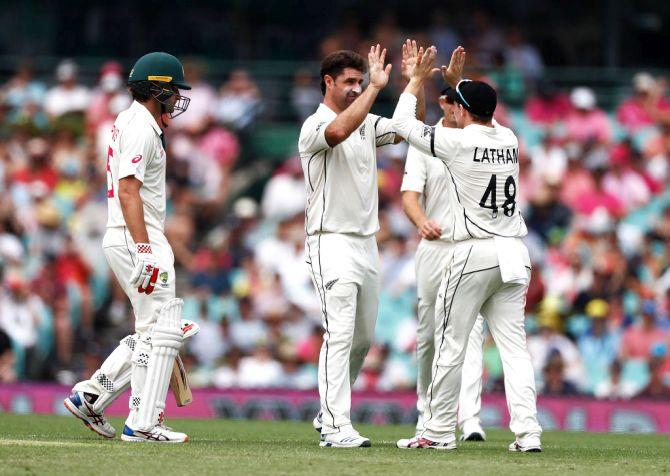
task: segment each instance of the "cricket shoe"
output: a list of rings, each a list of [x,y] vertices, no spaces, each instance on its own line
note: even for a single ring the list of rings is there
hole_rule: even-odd
[[[416,436],[409,439],[401,439],[397,441],[397,447],[403,449],[424,449],[447,450],[453,450],[457,449],[457,445],[455,441],[443,442],[434,441],[426,438]]]
[[[466,421],[462,426],[461,430],[460,441],[486,441],[486,435],[480,424],[476,421]]]
[[[369,439],[362,436],[351,426],[341,428],[341,431],[337,433],[327,434],[321,434],[320,447],[350,448],[361,447],[371,447],[371,443]]]
[[[132,442],[167,443],[184,443],[188,441],[188,436],[184,433],[174,431],[170,428],[160,424],[147,431],[138,430],[134,430],[125,424],[121,438],[123,441]]]
[[[77,391],[73,391],[71,395],[64,400],[64,407],[68,410],[76,417],[83,421],[88,428],[101,436],[112,439],[116,436],[116,431],[114,427],[108,423],[102,413],[98,413],[94,411],[92,406],[86,398],[85,392]]]
[[[320,410],[316,417],[312,420],[313,428],[319,433],[321,433],[322,428],[323,424],[322,413]]]
[[[522,437],[517,437],[515,441],[509,445],[509,452],[541,452],[542,450],[540,438],[538,435],[533,434]]]

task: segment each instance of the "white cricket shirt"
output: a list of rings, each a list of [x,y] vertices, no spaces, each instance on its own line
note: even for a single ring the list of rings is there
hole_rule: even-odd
[[[140,195],[143,202],[145,224],[163,232],[166,212],[166,189],[165,185],[166,167],[166,156],[162,140],[162,131],[151,113],[140,102],[134,101],[129,108],[119,114],[112,129],[111,140],[108,149],[107,163],[108,205],[108,217],[107,228],[126,226],[117,192],[120,178],[132,176],[141,181]]]
[[[473,124],[462,129],[440,128],[426,125],[415,118],[416,97],[408,93],[402,93],[393,116],[394,130],[420,151],[442,160],[446,166],[449,186],[449,204],[448,211],[453,221],[452,240],[459,241],[472,238],[507,237],[524,237],[528,232],[516,201],[519,181],[518,139],[511,130],[497,124],[492,127]]]
[[[453,235],[453,217],[448,214],[449,205],[448,178],[446,166],[443,162],[420,151],[415,146],[410,146],[407,154],[403,179],[400,192],[409,191],[417,192],[422,194],[421,200],[424,208],[424,212],[429,219],[438,223],[442,231],[440,240],[450,241]],[[443,128],[441,119],[434,128]]]
[[[372,235],[379,230],[376,147],[392,143],[396,140],[391,120],[370,113],[358,128],[346,140],[332,148],[326,142],[325,129],[338,115],[324,104],[320,104],[316,112],[305,120],[302,127],[299,140],[299,149],[307,192],[306,219],[306,231],[308,235],[325,232],[334,233],[344,233],[366,236]]]

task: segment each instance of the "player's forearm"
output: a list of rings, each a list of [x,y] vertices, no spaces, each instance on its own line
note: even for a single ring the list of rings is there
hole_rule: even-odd
[[[427,218],[420,204],[420,193],[411,191],[402,192],[402,201],[403,211],[411,222],[419,229],[427,219]]]
[[[426,104],[425,99],[425,89],[422,85],[417,95],[417,99],[416,112],[415,114],[417,119],[425,123]]]
[[[393,127],[396,133],[407,140],[409,144],[415,147],[420,151],[427,154],[433,155],[430,146],[430,139],[425,137],[424,131],[432,129],[427,126],[421,121],[416,118],[416,113],[417,99],[415,95],[403,93],[401,95],[393,115]]]
[[[119,198],[124,219],[131,236],[135,243],[149,243],[149,239],[144,217],[144,212],[143,203],[139,191],[129,190],[124,190],[120,187],[119,194]]]
[[[367,116],[380,90],[376,87],[369,85],[357,99],[345,110],[338,115],[327,127],[325,133],[326,140],[329,146],[334,147],[348,138],[350,134],[360,126]]]

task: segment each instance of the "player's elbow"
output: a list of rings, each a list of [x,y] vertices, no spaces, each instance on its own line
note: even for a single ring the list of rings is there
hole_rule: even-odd
[[[326,141],[330,147],[334,147],[347,139],[350,134],[351,133],[344,128],[332,124],[328,126],[325,132],[325,137]]]
[[[139,188],[135,182],[138,182],[141,186],[141,183],[135,179],[123,179],[119,181],[118,195],[119,199],[122,206],[130,203],[136,200],[140,199]]]

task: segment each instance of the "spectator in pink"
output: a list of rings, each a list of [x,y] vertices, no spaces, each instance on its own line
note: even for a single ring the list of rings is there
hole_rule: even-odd
[[[598,210],[603,209],[607,212],[610,217],[621,218],[625,213],[625,206],[619,197],[620,193],[611,193],[603,188],[603,176],[604,172],[601,168],[593,172],[593,176],[596,185],[593,189],[587,190],[578,196],[575,205],[576,212],[588,217]]]
[[[645,204],[651,199],[652,193],[643,176],[642,176],[632,168],[630,158],[632,154],[630,149],[624,144],[619,144],[610,150],[610,168],[605,174],[603,178],[603,190],[611,195],[619,198],[627,212]]]
[[[601,109],[597,108],[595,94],[592,89],[585,87],[578,87],[571,92],[570,99],[573,108],[568,115],[566,121],[566,129],[567,135],[566,139],[570,142],[576,142],[580,143],[593,142],[601,144],[606,144],[611,140],[612,134],[612,128],[606,113]]]
[[[670,333],[656,324],[656,303],[652,300],[646,300],[642,303],[641,310],[641,316],[639,320],[625,331],[623,335],[620,356],[623,360],[628,359],[638,359],[649,361],[655,348],[660,345],[670,346]]]
[[[629,133],[634,133],[642,128],[651,126],[655,123],[654,110],[658,109],[662,110],[666,110],[670,109],[670,101],[666,98],[662,96],[658,96],[653,93],[657,87],[656,82],[650,74],[642,72],[636,74],[633,78],[633,95],[622,102],[617,109],[617,120],[626,128]]]
[[[529,121],[537,125],[544,126],[550,126],[565,119],[571,108],[570,100],[566,94],[562,93],[556,88],[554,84],[547,80],[539,80],[537,87],[537,93],[528,100],[525,107],[525,112]]]
[[[119,112],[130,105],[131,99],[125,88],[121,65],[115,61],[108,61],[101,67],[98,88],[93,92],[91,102],[86,112],[86,121],[87,133],[94,137],[98,132],[101,127],[110,128]]]

